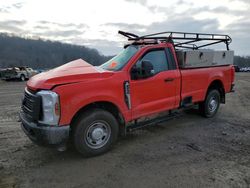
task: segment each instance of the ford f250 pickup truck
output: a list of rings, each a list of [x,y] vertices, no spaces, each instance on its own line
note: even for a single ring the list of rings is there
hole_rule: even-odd
[[[81,59],[73,61],[51,70],[34,76],[27,82],[20,114],[22,128],[29,138],[37,144],[46,145],[61,146],[69,142],[73,143],[77,151],[86,156],[95,156],[108,151],[117,139],[119,134],[135,128],[165,120],[172,115],[174,110],[193,105],[197,105],[202,115],[208,118],[213,117],[219,109],[220,103],[225,103],[225,94],[233,91],[234,81],[233,52],[228,49],[231,38],[227,35],[206,34],[198,33],[165,32],[142,36],[120,31],[118,32],[128,38],[128,43],[124,47],[123,51],[101,66],[93,66]],[[226,50],[220,51],[204,49],[205,47],[219,43],[226,46]]]
[[[24,81],[28,79],[36,74],[37,74],[37,72],[33,70],[33,69],[29,67],[24,66],[22,67],[16,67],[4,69],[5,70],[1,71],[1,79],[8,81],[6,80],[12,80],[17,79],[21,81]]]

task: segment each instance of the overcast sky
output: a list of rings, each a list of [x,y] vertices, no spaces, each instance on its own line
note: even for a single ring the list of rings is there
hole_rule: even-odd
[[[170,31],[205,32],[228,34],[234,39],[231,47],[237,55],[250,55],[250,0],[152,0],[66,0],[0,0],[0,32],[5,32],[12,33],[26,37],[42,38],[75,44],[88,46],[95,48],[105,55],[114,55],[122,49],[124,38],[117,34],[117,30],[123,30],[140,34],[145,34],[155,32]]]

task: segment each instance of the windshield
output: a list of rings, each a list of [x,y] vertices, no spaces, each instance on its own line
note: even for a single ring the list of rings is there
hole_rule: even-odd
[[[114,57],[100,66],[101,68],[112,71],[117,71],[123,68],[132,57],[138,50],[138,46],[134,46],[133,45],[129,46]]]

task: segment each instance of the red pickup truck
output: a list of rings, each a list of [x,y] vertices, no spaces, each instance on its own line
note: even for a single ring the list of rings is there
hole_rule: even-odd
[[[202,57],[215,52],[210,50],[205,51],[199,50],[207,44],[195,45],[191,43],[203,40],[209,41],[208,45],[221,42],[227,46],[226,53],[229,49],[228,45],[231,40],[227,35],[201,34],[186,33],[176,33],[183,36],[174,37],[174,32],[159,33],[140,37],[131,33],[121,32],[119,33],[127,37],[130,43],[126,45],[123,51],[113,58],[100,66],[93,66],[81,59],[70,62],[47,72],[41,73],[31,78],[27,84],[20,114],[22,128],[31,140],[38,144],[47,145],[61,146],[71,140],[78,151],[85,156],[92,156],[104,153],[114,144],[119,134],[131,128],[152,123],[165,118],[159,116],[165,112],[171,115],[172,110],[192,105],[198,105],[202,115],[206,117],[214,117],[221,103],[225,103],[225,94],[234,90],[234,68],[231,62],[221,64],[216,63],[208,64],[209,55],[203,62]],[[192,66],[192,54],[188,57],[192,52],[199,52],[197,58],[201,60],[199,66]],[[223,52],[222,59],[228,54]],[[184,54],[182,49],[189,49]],[[153,117],[147,122],[148,117]],[[191,62],[188,66],[187,60]]]

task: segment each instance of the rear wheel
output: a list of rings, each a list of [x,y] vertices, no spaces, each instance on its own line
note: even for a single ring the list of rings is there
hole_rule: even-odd
[[[208,93],[204,102],[200,103],[199,108],[200,111],[202,115],[208,118],[213,117],[217,112],[219,108],[220,104],[220,94],[218,90],[210,90]]]
[[[118,127],[119,129],[118,123],[114,116],[110,112],[100,109],[92,109],[82,114],[82,115],[78,120],[75,125],[73,135],[74,143],[76,150],[85,156],[94,156],[99,155],[108,151],[111,147],[113,143],[117,140],[118,134]]]

